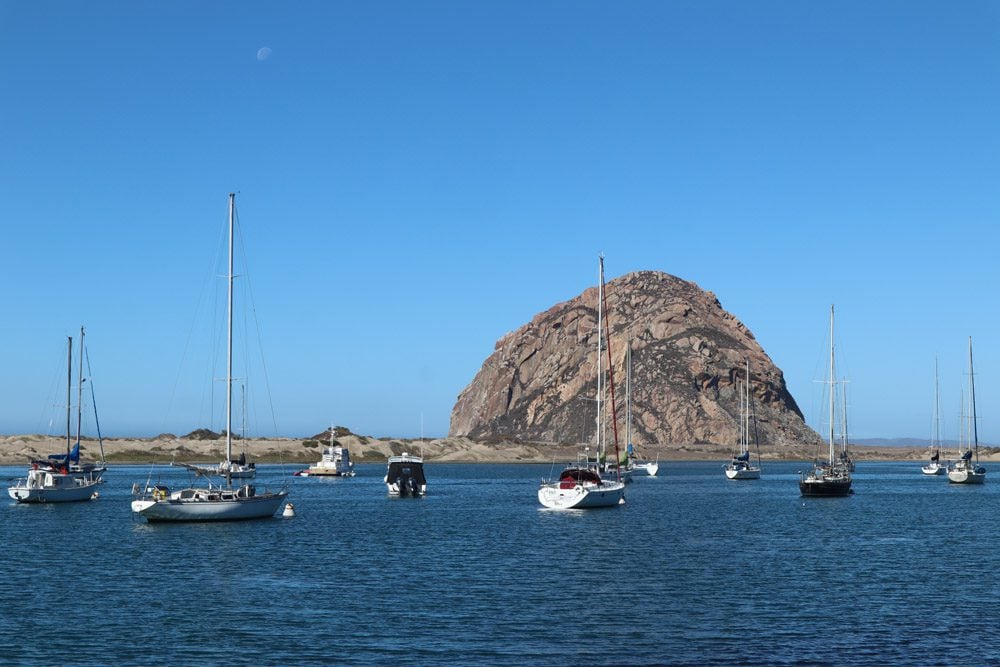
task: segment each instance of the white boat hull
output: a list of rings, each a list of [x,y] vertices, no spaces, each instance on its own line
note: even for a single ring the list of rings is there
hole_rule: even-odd
[[[624,483],[618,482],[609,482],[596,486],[583,485],[579,484],[565,488],[559,482],[551,484],[544,484],[539,488],[538,495],[539,502],[544,506],[551,509],[585,509],[616,506],[624,502]]]
[[[923,475],[936,476],[943,475],[947,473],[947,467],[942,465],[934,464],[930,464],[921,468]]]
[[[184,498],[178,497],[184,492],[178,492],[165,499],[157,499],[145,498],[132,501],[132,511],[150,522],[186,522],[231,521],[265,518],[273,516],[287,497],[287,492],[267,493],[257,496],[211,500],[199,497]],[[212,492],[217,496],[223,495]]]
[[[17,485],[7,488],[10,497],[20,503],[51,503],[87,501],[96,497],[99,482],[92,481],[76,486],[70,486],[63,488],[29,488],[23,485]]]
[[[949,482],[957,484],[983,484],[986,476],[985,470],[965,469],[947,471]]]
[[[725,472],[726,477],[731,480],[753,480],[760,479],[761,472],[760,468],[754,467],[749,467],[737,469],[727,468],[726,467]]]
[[[639,463],[634,465],[633,472],[637,474],[652,476],[657,476],[659,468],[658,463],[654,462],[655,463]]]
[[[427,484],[418,485],[414,490],[408,490],[405,494],[401,494],[399,485],[395,483],[386,483],[389,495],[396,496],[404,495],[408,497],[420,497],[426,495],[427,491]]]
[[[96,473],[60,473],[38,468],[29,470],[27,478],[18,479],[14,485],[7,488],[10,497],[20,503],[50,503],[87,501],[95,497],[103,469]]]

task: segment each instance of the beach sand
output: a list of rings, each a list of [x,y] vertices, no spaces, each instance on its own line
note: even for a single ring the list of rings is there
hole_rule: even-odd
[[[336,438],[340,444],[349,448],[355,462],[384,462],[388,456],[404,453],[422,454],[428,462],[536,463],[565,462],[575,460],[581,449],[580,445],[523,442],[497,439],[478,441],[467,438],[409,439],[377,438],[351,434]],[[163,462],[217,463],[224,458],[225,439],[203,440],[177,437],[168,434],[151,438],[109,438],[104,440],[105,458],[110,463],[148,463]],[[250,459],[265,463],[311,463],[319,460],[325,442],[308,439],[287,438],[251,439],[246,442]],[[26,464],[31,459],[66,451],[65,437],[35,435],[0,436],[0,465]],[[680,445],[636,445],[642,456],[662,461],[679,460],[727,460],[733,451],[730,447],[706,444],[684,444]],[[850,451],[856,461],[875,460],[927,460],[931,448],[852,446]],[[813,445],[799,447],[761,448],[761,459],[766,460],[809,460],[824,454]],[[97,460],[99,453],[97,440],[83,439],[82,448],[83,460]],[[1000,449],[982,447],[979,459],[987,461],[1000,461]],[[243,442],[234,441],[234,457],[243,452]],[[958,453],[944,450],[944,458],[954,458]]]

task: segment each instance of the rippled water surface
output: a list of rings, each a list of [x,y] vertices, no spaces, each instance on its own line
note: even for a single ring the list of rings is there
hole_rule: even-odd
[[[720,665],[1000,664],[1000,589],[1000,469],[981,487],[963,487],[920,475],[918,463],[859,463],[853,498],[803,500],[797,492],[797,463],[766,464],[761,481],[739,482],[725,480],[721,463],[666,463],[659,478],[641,478],[629,486],[624,507],[583,512],[542,511],[535,496],[538,480],[552,472],[550,466],[426,464],[430,495],[422,499],[390,499],[381,482],[383,466],[361,465],[356,479],[291,478],[292,467],[263,466],[256,485],[288,483],[298,516],[234,524],[149,525],[130,517],[131,483],[145,480],[150,467],[112,467],[96,502],[28,507],[0,500],[0,534],[5,556],[0,563],[0,662],[38,665],[317,664],[372,665],[669,664]],[[158,467],[153,472],[176,487],[188,479],[183,470]],[[3,478],[23,473],[21,468],[5,467]]]

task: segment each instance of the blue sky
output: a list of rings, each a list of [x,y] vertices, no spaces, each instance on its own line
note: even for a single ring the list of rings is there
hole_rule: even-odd
[[[371,435],[413,436],[446,434],[452,403],[503,334],[594,284],[597,253],[604,252],[609,276],[654,269],[695,281],[750,327],[784,375],[812,427],[823,430],[821,390],[829,304],[838,306],[837,340],[849,386],[851,432],[856,438],[930,435],[935,354],[940,358],[944,436],[956,437],[968,335],[975,338],[981,440],[1000,441],[997,228],[1000,206],[1000,7],[988,2],[572,2],[53,2],[0,4],[0,210],[4,320],[0,366],[0,433],[46,430],[66,337],[86,324],[103,429],[119,436],[189,431],[212,420],[203,404],[212,374],[198,369],[198,304],[215,275],[228,192],[235,190],[274,412],[251,429],[260,434],[311,435],[334,422]]]

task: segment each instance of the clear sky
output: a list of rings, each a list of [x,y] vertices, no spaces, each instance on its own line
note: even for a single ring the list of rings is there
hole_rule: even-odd
[[[969,335],[975,337],[981,441],[1000,441],[1000,264],[1000,5],[991,2],[611,1],[375,2],[7,2],[0,4],[0,295],[0,433],[46,431],[66,339],[85,323],[103,429],[114,435],[152,435],[214,425],[200,405],[213,382],[195,360],[197,308],[215,275],[228,191],[235,191],[275,416],[256,428],[261,435],[311,436],[333,423],[376,436],[445,435],[453,403],[502,335],[593,284],[601,251],[611,278],[635,270],[661,270],[696,282],[749,327],[784,374],[810,425],[823,430],[822,380],[829,305],[836,304],[839,353],[849,384],[851,433],[857,438],[930,435],[935,354],[940,360],[944,436],[956,438]]]

